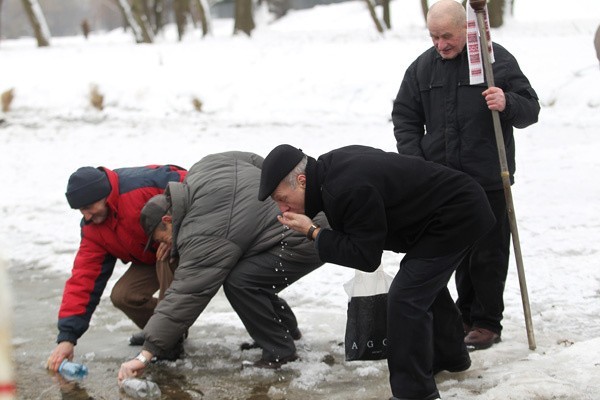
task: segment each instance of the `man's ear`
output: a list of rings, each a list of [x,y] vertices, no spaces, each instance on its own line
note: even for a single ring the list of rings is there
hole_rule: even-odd
[[[306,175],[304,174],[300,174],[297,176],[297,180],[301,187],[304,188],[306,187]]]
[[[172,216],[170,215],[164,215],[161,219],[162,222],[165,223],[172,223]]]

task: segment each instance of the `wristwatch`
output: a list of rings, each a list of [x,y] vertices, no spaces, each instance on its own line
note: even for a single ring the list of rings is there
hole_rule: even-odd
[[[134,358],[137,360],[143,363],[145,368],[150,362],[150,360],[148,360],[142,353],[140,353]]]
[[[311,240],[314,240],[313,235],[314,231],[319,228],[320,228],[320,225],[313,223],[310,227],[307,233],[306,237]]]

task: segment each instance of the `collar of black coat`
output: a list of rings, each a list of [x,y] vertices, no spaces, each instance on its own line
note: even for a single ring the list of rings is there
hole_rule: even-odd
[[[315,217],[323,208],[321,192],[321,178],[318,173],[318,165],[317,160],[307,155],[306,178],[305,205],[305,214],[311,219]]]

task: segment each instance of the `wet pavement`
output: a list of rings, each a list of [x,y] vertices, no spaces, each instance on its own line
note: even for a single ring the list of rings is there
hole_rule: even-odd
[[[259,350],[240,351],[238,346],[249,339],[241,323],[231,321],[235,316],[221,294],[212,300],[217,304],[190,329],[190,335],[185,343],[185,358],[174,362],[159,362],[149,366],[144,376],[158,383],[162,393],[161,399],[246,399],[250,400],[363,399],[389,399],[386,361],[348,363],[344,361],[343,346],[343,324],[346,316],[327,315],[327,310],[313,310],[297,313],[300,320],[313,317],[326,324],[315,323],[297,344],[301,360],[287,365],[276,371],[241,368],[245,360],[253,361],[260,357]],[[66,275],[51,272],[42,267],[12,265],[9,271],[13,296],[14,321],[13,334],[13,356],[15,361],[18,399],[61,399],[68,400],[91,399],[128,399],[126,395],[119,391],[116,378],[120,364],[136,355],[140,348],[128,346],[128,338],[136,329],[107,299],[108,288],[92,320],[92,325],[75,348],[75,361],[84,363],[89,369],[89,375],[81,382],[70,382],[44,368],[45,361],[55,345],[57,313]],[[330,334],[318,332],[331,332],[332,328],[338,333]]]

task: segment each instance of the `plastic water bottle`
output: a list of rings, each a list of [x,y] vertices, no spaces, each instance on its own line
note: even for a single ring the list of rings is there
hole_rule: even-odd
[[[122,381],[121,388],[126,394],[134,398],[152,399],[156,399],[160,397],[161,393],[160,389],[156,383],[151,381],[142,379],[134,378],[128,378]]]
[[[66,359],[64,359],[59,367],[58,372],[64,377],[69,380],[83,379],[88,374],[88,370],[86,366],[82,364],[78,363],[72,362]]]

